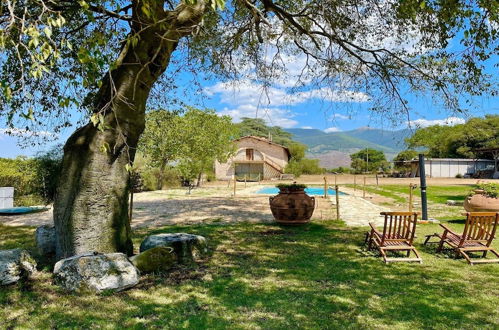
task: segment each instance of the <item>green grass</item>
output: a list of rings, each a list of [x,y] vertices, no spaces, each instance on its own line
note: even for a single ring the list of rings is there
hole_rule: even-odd
[[[417,328],[499,328],[499,304],[498,265],[469,266],[461,259],[456,260],[443,255],[436,255],[431,248],[421,246],[424,235],[439,230],[436,225],[420,225],[417,230],[418,234],[417,245],[424,259],[424,264],[383,264],[378,257],[361,249],[365,228],[347,228],[338,222],[325,221],[295,228],[283,228],[274,225],[258,224],[246,224],[228,225],[219,223],[189,226],[173,226],[158,230],[137,232],[135,239],[136,246],[146,234],[164,232],[189,232],[207,236],[211,254],[195,268],[174,270],[166,275],[145,276],[137,287],[121,293],[82,296],[66,293],[51,283],[50,272],[39,272],[28,285],[17,285],[0,288],[0,328],[142,328],[285,329],[388,328],[392,329]],[[0,249],[22,246],[33,248],[33,228],[0,226]],[[462,221],[449,224],[457,230],[463,229]]]
[[[429,202],[444,204],[449,200],[453,200],[463,202],[465,198],[476,185],[451,185],[447,186],[427,186],[427,198]],[[381,185],[379,186],[369,185],[365,187],[367,192],[376,194],[393,199],[396,203],[407,203],[409,196],[409,185]],[[414,197],[420,197],[420,191],[419,187],[414,190]],[[362,191],[362,186],[357,185],[357,190]],[[349,184],[348,187],[353,188],[353,184]]]
[[[449,200],[464,201],[465,198],[474,187],[474,185],[451,185],[447,186],[427,186],[427,195],[428,201],[436,203],[440,203],[445,204]],[[379,187],[384,190],[395,194],[398,193],[409,194],[409,186],[393,185],[383,185]],[[415,196],[420,197],[420,191],[419,187],[415,189]]]

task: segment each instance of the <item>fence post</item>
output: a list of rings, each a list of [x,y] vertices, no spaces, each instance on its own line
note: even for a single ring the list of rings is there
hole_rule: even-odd
[[[356,176],[354,173],[354,195],[355,197],[356,185]]]
[[[418,186],[416,185],[411,183],[409,186],[410,191],[409,192],[409,212],[412,212],[413,210],[413,190]]]
[[[247,175],[245,174],[244,180],[245,184],[245,189],[247,186]]]
[[[324,198],[327,198],[328,194],[328,191],[327,180],[326,176],[323,177],[324,181]]]
[[[237,181],[235,176],[234,174],[233,181],[234,181],[233,184],[233,194],[235,198],[236,195],[236,183]]]
[[[363,198],[365,198],[366,188],[366,177],[364,174],[363,181]]]
[[[339,189],[338,185],[335,185],[336,201],[336,210],[337,220],[341,219],[340,218],[340,213],[339,196]]]

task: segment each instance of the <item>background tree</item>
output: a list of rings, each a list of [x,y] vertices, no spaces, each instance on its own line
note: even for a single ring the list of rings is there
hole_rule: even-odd
[[[405,140],[408,147],[417,148],[425,148],[429,157],[440,158],[476,158],[482,155],[476,150],[487,148],[499,147],[499,115],[487,115],[483,118],[472,118],[463,124],[452,126],[441,126],[437,125],[419,129],[409,138]]]
[[[393,159],[395,169],[400,172],[405,173],[406,173],[411,171],[411,165],[405,162],[407,162],[414,159],[418,157],[418,152],[414,150],[410,149],[399,152]]]
[[[179,136],[179,128],[181,127],[180,118],[178,113],[164,110],[158,110],[147,113],[146,117],[145,129],[140,139],[138,149],[147,159],[148,165],[159,168],[159,176],[157,181],[158,185],[155,189],[161,189],[164,181],[165,170],[169,164],[178,159],[183,140]]]
[[[175,138],[180,141],[177,159],[180,172],[184,178],[190,181],[197,178],[197,186],[201,184],[202,175],[205,171],[213,169],[215,160],[222,162],[226,162],[231,155],[236,151],[235,146],[232,142],[238,132],[236,126],[232,124],[231,116],[218,116],[214,110],[201,110],[190,107],[184,115],[180,117],[174,133]]]
[[[352,159],[351,166],[357,173],[370,173],[380,171],[387,171],[390,167],[390,165],[382,151],[374,150],[376,149],[367,148],[350,155],[351,161]]]
[[[247,136],[257,136],[267,138],[271,137],[273,142],[286,146],[289,148],[289,144],[292,143],[292,134],[284,130],[278,126],[268,126],[263,118],[251,118],[243,117],[240,123],[236,124],[239,129],[239,133],[240,137]]]
[[[288,76],[281,57],[300,54],[307,58],[294,86],[309,94],[311,85],[325,99],[334,100],[339,90],[347,95],[360,92],[370,95],[373,111],[409,115],[410,109],[402,91],[427,92],[452,111],[462,111],[459,97],[463,94],[478,95],[491,88],[481,63],[496,52],[498,18],[496,1],[468,1],[412,0],[395,2],[371,0],[339,1],[233,0],[224,8],[225,0],[190,0],[180,1],[134,0],[73,1],[59,0],[5,0],[0,3],[0,67],[1,113],[9,127],[20,126],[35,130],[47,124],[56,131],[71,124],[71,111],[80,111],[82,127],[76,130],[66,143],[61,174],[65,179],[60,181],[54,207],[57,253],[59,258],[89,251],[133,253],[127,213],[129,168],[133,162],[138,141],[144,128],[146,104],[159,108],[158,103],[175,84],[173,72],[188,69],[195,73],[204,70],[229,79],[244,78],[261,81],[268,90],[273,80]],[[445,50],[450,39],[461,37],[462,49],[458,49],[455,56]],[[171,63],[176,67],[163,74]]]

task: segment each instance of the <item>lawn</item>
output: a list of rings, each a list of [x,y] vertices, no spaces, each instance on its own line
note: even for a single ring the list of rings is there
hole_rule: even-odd
[[[453,200],[463,202],[465,198],[475,186],[473,185],[450,185],[446,186],[427,186],[427,198],[429,202],[444,204],[449,200]],[[367,192],[372,193],[391,198],[398,203],[407,203],[409,196],[409,185],[381,185],[379,186],[369,185],[365,187]],[[420,198],[420,191],[419,186],[414,191],[414,196]],[[357,189],[361,191],[363,186],[357,185]],[[348,187],[353,188],[353,184],[349,184]]]
[[[0,328],[160,328],[269,329],[382,328],[401,329],[408,328],[499,328],[499,265],[468,266],[462,259],[456,260],[443,255],[436,255],[431,248],[420,246],[425,234],[438,230],[438,225],[419,225],[417,244],[425,261],[422,265],[402,263],[385,265],[376,256],[361,249],[365,228],[347,228],[341,222],[323,221],[301,227],[285,228],[274,225],[244,223],[232,225],[217,223],[187,226],[172,226],[149,232],[143,230],[136,233],[136,246],[146,234],[164,232],[187,232],[205,235],[209,240],[211,254],[196,267],[188,269],[176,269],[170,273],[146,276],[137,287],[121,293],[79,296],[65,293],[51,283],[50,273],[42,270],[28,286],[16,285],[0,289]],[[0,227],[0,249],[22,246],[33,248],[32,227]],[[462,230],[462,220],[449,223],[456,230]]]

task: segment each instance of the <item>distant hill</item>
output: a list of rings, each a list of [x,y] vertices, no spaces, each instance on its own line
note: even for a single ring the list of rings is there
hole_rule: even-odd
[[[373,128],[364,127],[353,130],[341,132],[326,133],[317,129],[303,129],[295,128],[286,130],[293,135],[293,139],[309,146],[308,157],[312,158],[319,159],[322,167],[329,168],[349,165],[349,155],[362,149],[367,148],[372,148],[378,150],[383,151],[390,161],[399,151],[405,150],[404,139],[413,133],[407,129],[391,131]]]

